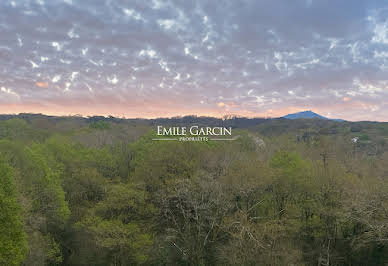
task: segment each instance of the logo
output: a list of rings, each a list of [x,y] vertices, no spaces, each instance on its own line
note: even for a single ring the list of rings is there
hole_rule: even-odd
[[[171,127],[157,126],[156,131],[158,138],[154,138],[153,140],[158,141],[231,141],[237,139],[232,137],[232,127],[201,127],[196,125],[189,127]]]

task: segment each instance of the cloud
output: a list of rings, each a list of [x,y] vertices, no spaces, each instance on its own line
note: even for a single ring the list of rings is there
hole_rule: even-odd
[[[118,111],[133,115],[136,111],[126,112],[127,102],[135,98],[138,103],[162,97],[167,102],[154,105],[152,113],[170,108],[178,115],[190,112],[216,114],[273,115],[283,111],[316,108],[324,113],[355,120],[365,118],[365,111],[360,111],[365,105],[374,113],[370,118],[383,117],[387,110],[388,58],[388,11],[380,0],[358,1],[350,4],[345,1],[304,0],[288,1],[264,1],[244,0],[219,2],[215,1],[145,1],[135,0],[131,2],[102,0],[97,4],[92,1],[70,0],[22,0],[1,2],[2,22],[0,29],[4,37],[0,49],[0,57],[4,63],[0,87],[9,88],[20,97],[19,103],[31,106],[45,106],[48,111],[62,109],[65,114],[69,107],[64,102],[76,102],[105,102],[108,98]],[[110,111],[102,106],[97,106],[92,110]],[[137,107],[138,117],[145,112],[144,108]]]
[[[48,88],[49,84],[46,82],[36,82],[35,85],[42,88]]]

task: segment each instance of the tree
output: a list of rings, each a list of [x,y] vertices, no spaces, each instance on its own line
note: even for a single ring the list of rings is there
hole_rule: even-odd
[[[289,202],[300,202],[300,200],[304,201],[308,200],[308,195],[305,194],[309,191],[309,187],[311,184],[311,167],[308,162],[303,160],[298,153],[281,151],[276,153],[270,160],[270,165],[274,170],[274,182],[271,189],[273,192],[276,209],[276,213],[280,219],[292,209],[287,206]]]
[[[232,208],[226,194],[223,193],[222,188],[218,182],[202,177],[201,179],[193,180],[188,179],[178,180],[167,188],[160,196],[159,203],[160,212],[158,228],[163,228],[164,242],[163,247],[167,254],[166,264],[201,265],[214,264],[216,257],[216,245],[225,235],[221,229],[224,218]]]
[[[23,225],[21,217],[21,209],[17,201],[15,188],[13,178],[13,172],[9,165],[0,156],[0,265],[19,265],[24,259],[27,249],[26,235],[23,229]]]
[[[140,190],[129,184],[123,185],[111,185],[106,197],[104,200],[99,202],[81,221],[76,224],[76,228],[86,233],[95,240],[99,249],[105,253],[107,261],[113,262],[113,265],[123,265],[144,264],[149,258],[149,252],[152,246],[153,242],[152,228],[149,221],[151,221],[155,210],[152,204],[150,204],[145,192]]]

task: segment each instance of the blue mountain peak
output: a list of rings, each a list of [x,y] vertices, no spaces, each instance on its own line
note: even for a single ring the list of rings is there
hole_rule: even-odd
[[[327,118],[311,111],[312,110],[307,110],[309,111],[304,111],[296,113],[286,115],[281,118],[292,119],[310,119],[314,118],[327,120],[330,118]]]

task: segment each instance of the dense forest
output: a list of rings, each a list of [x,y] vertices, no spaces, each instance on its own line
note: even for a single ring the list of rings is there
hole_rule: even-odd
[[[201,117],[179,117],[171,119],[120,119],[112,117],[54,117],[39,115],[22,114],[0,117],[0,265],[261,265],[388,265],[388,123],[366,122],[353,123],[314,119],[298,120],[276,119],[251,119],[231,117],[220,119]],[[232,126],[236,141],[174,142],[152,141],[157,124]]]

